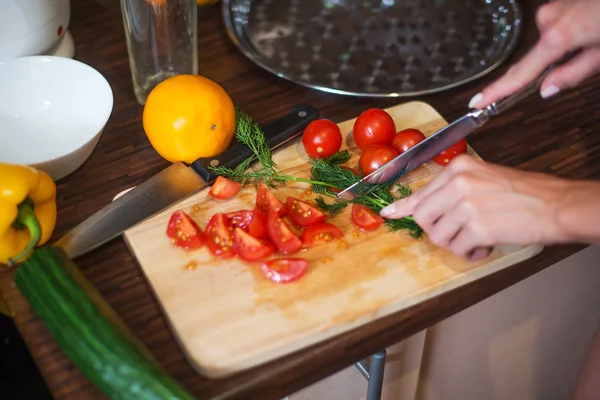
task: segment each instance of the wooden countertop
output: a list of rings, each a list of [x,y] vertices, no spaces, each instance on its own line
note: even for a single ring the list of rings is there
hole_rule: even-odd
[[[579,245],[550,247],[534,258],[417,306],[405,312],[393,315],[289,357],[224,380],[208,380],[194,372],[177,345],[140,269],[122,240],[118,239],[77,260],[83,272],[166,369],[171,374],[200,399],[279,399],[413,334],[516,283],[582,249]],[[169,165],[151,147],[144,134],[141,123],[142,109],[134,99],[121,16],[91,0],[72,1],[71,32],[77,45],[75,58],[91,65],[107,77],[115,94],[115,108],[97,148],[82,168],[58,183],[58,223],[54,236],[55,240],[106,204],[121,190],[138,184]],[[600,94],[600,75],[577,89],[546,102],[535,97],[490,123],[478,133],[468,138],[469,143],[485,161],[577,179],[600,179],[600,120],[596,105]],[[468,101],[482,86],[507,68],[507,63],[494,73],[471,84],[443,93],[416,98],[374,100],[349,98],[311,90],[278,78],[264,71],[245,58],[228,39],[221,23],[219,5],[199,12],[199,51],[200,73],[222,85],[237,104],[261,123],[283,115],[296,103],[310,103],[319,108],[323,116],[339,121],[352,118],[368,107],[386,107],[409,100],[420,100],[430,103],[449,121],[465,112]],[[12,283],[12,272],[0,272],[0,289],[33,356],[56,399],[96,399],[105,398],[76,368],[59,348]],[[526,14],[523,39],[512,60],[521,55],[538,37],[532,19],[535,8],[541,1],[523,1]]]

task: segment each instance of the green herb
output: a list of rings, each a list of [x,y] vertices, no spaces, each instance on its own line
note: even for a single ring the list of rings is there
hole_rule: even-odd
[[[266,143],[264,134],[258,125],[244,112],[238,110],[236,115],[237,121],[235,135],[239,142],[246,144],[253,152],[255,156],[247,159],[234,169],[227,168],[220,166],[210,168],[217,174],[243,184],[263,182],[271,187],[290,181],[309,183],[312,187],[313,192],[331,197],[337,196],[330,188],[343,189],[361,180],[361,178],[348,169],[340,167],[351,159],[350,153],[346,150],[341,151],[328,158],[311,160],[311,167],[312,179],[305,179],[284,174],[277,170],[277,166],[272,157],[271,151]],[[318,207],[332,214],[338,213],[351,203],[359,203],[378,213],[381,209],[399,199],[410,195],[411,189],[407,186],[391,182],[386,184],[374,185],[360,183],[357,188],[360,195],[349,201],[337,201],[333,203],[327,203],[322,196],[318,196],[316,200]],[[410,231],[411,236],[418,238],[424,233],[411,216],[396,220],[386,219],[386,224],[390,230],[395,231],[403,229]],[[256,159],[262,168],[254,171],[248,171],[249,166]],[[398,186],[399,197],[393,196],[392,191],[393,186]]]

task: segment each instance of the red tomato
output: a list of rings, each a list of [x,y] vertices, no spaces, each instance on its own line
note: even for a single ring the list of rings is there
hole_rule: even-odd
[[[374,145],[364,150],[361,155],[359,161],[360,168],[364,176],[366,176],[378,168],[382,166],[394,158],[398,155],[397,151],[392,147],[384,145]]]
[[[326,119],[319,119],[312,122],[304,129],[302,140],[304,148],[308,155],[313,159],[330,157],[340,150],[342,143],[342,134],[336,123]]]
[[[261,265],[262,272],[271,280],[278,283],[286,283],[294,281],[301,277],[306,271],[308,267],[308,262],[306,259],[298,258],[285,258],[283,259],[276,259],[265,262]]]
[[[284,253],[292,253],[301,249],[302,243],[299,238],[295,235],[287,224],[275,213],[269,213],[267,219],[267,229],[270,240],[274,243],[278,250]]]
[[[380,216],[367,207],[357,203],[354,203],[352,207],[352,220],[355,225],[364,230],[373,230],[377,228],[384,223],[384,219]]]
[[[245,232],[239,228],[235,228],[233,233],[235,253],[241,258],[247,261],[257,261],[266,258],[272,254],[275,250],[274,246],[270,243],[256,238]]]
[[[236,195],[240,191],[242,187],[241,183],[236,182],[228,179],[222,176],[217,176],[216,180],[209,190],[209,195],[215,198],[220,199],[227,199],[232,197]]]
[[[326,215],[316,208],[294,197],[290,196],[286,200],[286,206],[287,214],[292,221],[298,225],[305,227],[313,224],[317,222],[322,221],[326,218]]]
[[[196,249],[201,247],[205,242],[205,237],[203,232],[196,222],[189,217],[183,210],[177,210],[172,215],[169,221],[166,232],[172,243],[185,249]]]
[[[379,144],[384,145],[390,145],[396,131],[395,123],[391,116],[385,111],[380,109],[372,108],[361,113],[354,123],[353,130],[353,139],[359,149],[364,150],[370,146]]]
[[[231,212],[224,215],[231,221],[232,228],[238,227],[246,231],[247,231],[252,219],[253,215],[253,210],[238,210],[240,211]]]
[[[357,169],[350,167],[341,165],[340,167],[351,172],[358,177],[362,176],[361,175],[360,173]],[[342,191],[344,189],[340,189],[332,187],[327,187],[334,193],[338,193]]]
[[[466,138],[464,138],[449,147],[433,158],[436,163],[442,166],[446,166],[453,158],[460,154],[463,154],[467,152],[467,145]]]
[[[422,141],[426,138],[424,134],[420,131],[416,129],[404,129],[395,135],[392,141],[392,147],[400,154],[404,152],[418,143]]]
[[[229,219],[223,213],[218,213],[213,215],[207,224],[205,232],[207,236],[207,244],[210,251],[219,258],[225,259],[233,257],[235,254],[234,245],[232,235],[233,228]]]
[[[258,188],[256,200],[256,206],[262,211],[268,215],[272,212],[277,213],[280,217],[286,215],[286,210],[284,206],[280,200],[272,193],[264,183],[260,182],[258,185]]]
[[[248,226],[248,233],[252,236],[258,239],[268,239],[267,222],[267,216],[264,212],[259,209],[255,209],[251,217],[251,220]]]
[[[343,235],[342,231],[337,227],[329,223],[325,222],[319,222],[308,227],[302,232],[301,239],[304,246],[308,247],[326,243],[330,242],[337,238],[341,238]]]

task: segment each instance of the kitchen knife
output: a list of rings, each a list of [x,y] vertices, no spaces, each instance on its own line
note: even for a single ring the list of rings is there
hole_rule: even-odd
[[[218,166],[234,168],[249,157],[254,155],[251,149],[244,144],[234,141],[224,152],[215,157],[197,159],[189,166],[178,161],[161,172],[137,186],[95,213],[61,238],[55,244],[63,249],[69,257],[74,258],[84,254],[118,236],[128,229],[174,204],[196,193],[204,187],[214,182],[216,175],[208,166]],[[300,135],[308,124],[319,117],[319,110],[309,105],[298,105],[293,108],[291,113],[262,127],[268,145],[272,150]]]
[[[446,126],[388,162],[360,180],[337,194],[335,199],[342,200],[350,200],[360,191],[366,188],[366,184],[382,184],[395,180],[430,160],[442,151],[465,137],[488,122],[491,118],[505,111],[529,96],[538,92],[545,77],[555,68],[571,59],[581,51],[577,50],[569,53],[558,62],[550,66],[532,83],[512,95],[503,98],[481,110],[473,110],[457,120]]]

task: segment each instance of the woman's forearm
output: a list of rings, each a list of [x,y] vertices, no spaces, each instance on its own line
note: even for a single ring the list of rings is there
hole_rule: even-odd
[[[569,240],[575,242],[596,243],[600,243],[600,182],[580,181],[575,181],[565,185],[564,195],[557,207],[556,215],[557,217],[557,224]]]

